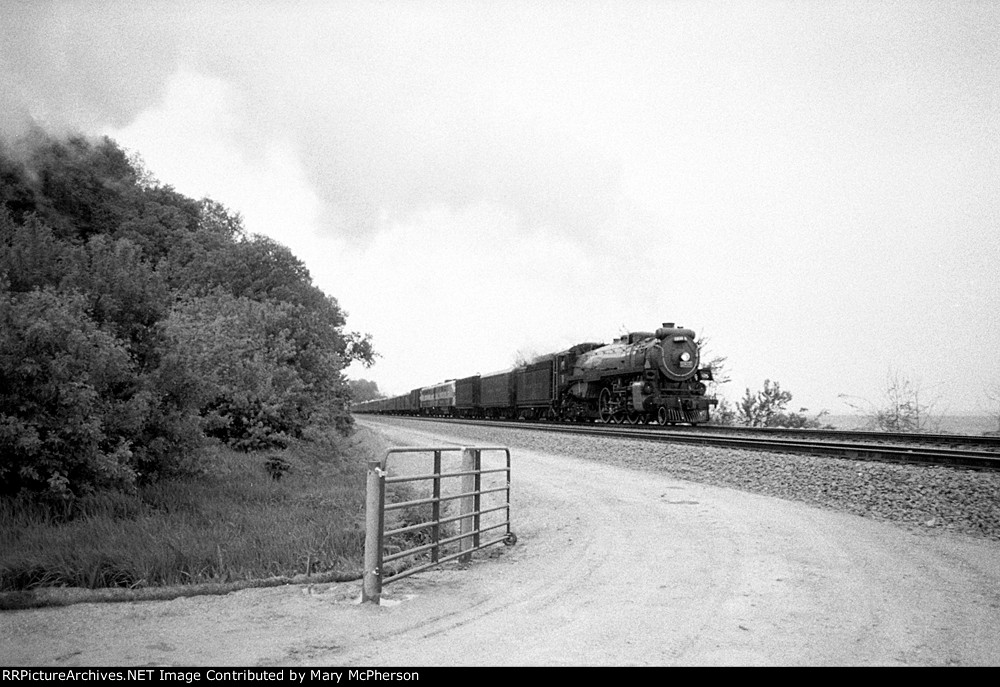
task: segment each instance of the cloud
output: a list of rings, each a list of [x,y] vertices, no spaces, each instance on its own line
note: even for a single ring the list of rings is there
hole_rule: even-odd
[[[334,22],[330,23],[329,49],[314,49],[311,60],[303,60],[297,50],[273,54],[266,70],[236,54],[219,73],[254,103],[256,136],[262,140],[276,136],[292,138],[303,151],[303,165],[322,200],[327,228],[351,239],[365,239],[388,226],[440,204],[459,209],[486,203],[510,209],[529,227],[546,226],[585,237],[613,216],[620,198],[620,165],[614,156],[581,133],[563,108],[548,110],[534,106],[523,90],[537,85],[537,76],[513,65],[498,78],[487,57],[500,41],[473,24],[452,37],[438,25],[421,32],[426,22],[409,25],[395,16],[375,30],[379,16],[362,21],[354,17],[350,32]],[[202,60],[195,68],[215,71]],[[269,94],[258,101],[255,92]],[[314,35],[299,40],[320,40]]]
[[[381,3],[329,6],[325,3],[262,3],[251,11],[238,3],[151,3],[143,9],[130,4],[79,3],[14,4],[14,21],[6,24],[2,54],[3,124],[8,133],[30,117],[50,129],[79,128],[85,131],[133,126],[142,113],[182,101],[192,106],[176,120],[194,122],[222,111],[215,100],[199,103],[175,90],[200,77],[216,84],[208,95],[225,92],[232,126],[215,128],[231,151],[251,159],[275,140],[286,141],[300,153],[305,174],[318,194],[324,228],[350,240],[365,241],[387,226],[439,205],[462,209],[486,203],[510,209],[526,227],[543,227],[578,236],[591,235],[616,214],[621,198],[621,163],[594,133],[592,114],[603,109],[595,94],[580,100],[579,80],[563,85],[556,75],[571,57],[528,42],[521,56],[509,53],[511,40],[524,40],[517,16],[504,12],[480,12],[445,3],[424,5]],[[552,61],[551,69],[537,70],[537,58]]]
[[[144,9],[136,7],[123,12],[118,6],[43,1],[4,3],[0,34],[0,129],[9,136],[24,132],[30,119],[54,132],[70,130],[89,132],[109,123],[122,126],[160,97],[162,85],[176,67],[176,39],[172,29],[157,18],[154,2]]]

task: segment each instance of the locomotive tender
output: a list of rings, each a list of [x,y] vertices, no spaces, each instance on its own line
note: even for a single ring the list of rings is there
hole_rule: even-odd
[[[527,365],[490,374],[467,377],[413,390],[407,394],[354,404],[353,411],[360,413],[574,421],[636,424],[654,421],[661,425],[680,423],[698,424],[709,420],[710,409],[718,400],[706,395],[707,389],[703,382],[712,380],[711,368],[699,368],[700,356],[693,330],[666,323],[654,332],[634,332],[621,337],[610,344],[582,343],[560,352],[539,357]]]

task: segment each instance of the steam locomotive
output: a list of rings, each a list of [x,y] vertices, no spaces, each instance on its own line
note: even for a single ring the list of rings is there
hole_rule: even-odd
[[[618,423],[698,424],[709,421],[711,407],[718,401],[708,396],[705,381],[712,381],[712,370],[707,367],[699,368],[700,354],[693,330],[665,323],[654,332],[635,332],[624,335],[610,344],[582,343],[563,351],[538,357],[526,365],[490,374],[473,376],[415,389],[407,394],[354,404],[353,411],[359,413],[490,418]]]

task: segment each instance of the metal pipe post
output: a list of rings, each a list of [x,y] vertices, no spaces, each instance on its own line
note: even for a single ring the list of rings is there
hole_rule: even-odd
[[[462,464],[461,471],[465,473],[462,477],[461,493],[471,494],[460,499],[459,508],[459,514],[465,516],[460,521],[460,533],[462,537],[459,542],[459,551],[464,552],[458,561],[465,563],[471,561],[471,554],[473,547],[473,534],[476,528],[475,519],[471,514],[475,512],[475,497],[471,495],[476,489],[476,474],[470,474],[476,469],[475,450],[465,448],[462,452]]]
[[[363,577],[363,586],[362,601],[379,604],[382,585],[382,573],[381,569],[383,548],[385,475],[380,460],[370,460],[368,466],[366,492],[366,532]]]

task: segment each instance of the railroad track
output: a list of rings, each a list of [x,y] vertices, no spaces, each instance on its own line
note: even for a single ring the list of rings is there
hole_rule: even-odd
[[[705,425],[694,428],[689,427],[675,428],[684,431],[691,431],[727,435],[773,436],[783,438],[798,438],[823,441],[836,440],[878,444],[889,443],[912,444],[920,445],[932,444],[969,447],[978,450],[1000,452],[1000,435],[971,435],[850,430],[804,429]]]
[[[786,453],[822,455],[858,460],[894,462],[987,470],[1000,470],[1000,444],[995,437],[984,437],[953,435],[932,435],[826,430],[766,430],[758,433],[755,428],[702,427],[666,428],[632,425],[581,424],[460,419],[452,418],[410,418],[436,422],[482,426],[501,426],[507,428],[675,443],[680,443]],[[941,443],[976,446],[977,448],[945,448]],[[901,439],[910,443],[890,443]]]

